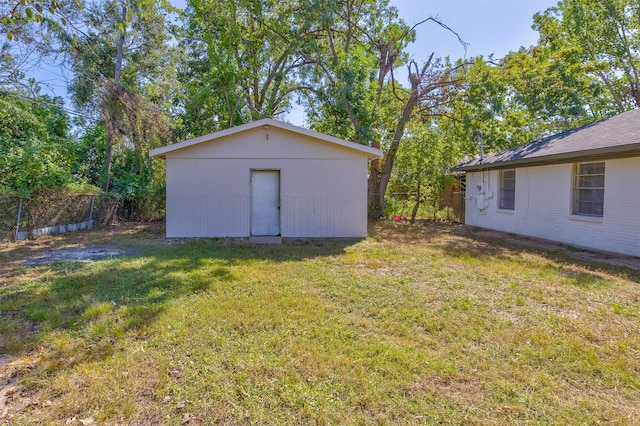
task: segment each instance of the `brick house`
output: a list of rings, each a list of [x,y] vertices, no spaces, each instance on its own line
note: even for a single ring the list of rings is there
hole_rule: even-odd
[[[453,170],[466,172],[466,199],[465,224],[562,242],[572,246],[640,256],[640,108],[607,119],[541,139],[456,166]]]

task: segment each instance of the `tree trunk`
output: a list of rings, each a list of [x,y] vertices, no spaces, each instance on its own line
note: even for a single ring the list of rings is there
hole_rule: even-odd
[[[383,216],[385,203],[385,196],[388,184],[390,180],[394,162],[406,127],[420,101],[432,90],[440,86],[440,84],[432,84],[422,87],[430,66],[431,66],[434,54],[432,54],[420,70],[416,63],[411,61],[408,67],[411,88],[406,102],[402,108],[401,114],[395,127],[392,141],[384,157],[384,161],[377,175],[370,174],[370,186],[372,183],[372,179],[375,178],[378,185],[378,192],[377,203],[369,206],[371,218],[379,218]]]
[[[106,136],[106,150],[104,168],[104,176],[103,189],[104,193],[109,191],[110,183],[111,163],[112,157],[112,153],[113,139],[111,133],[107,131]]]
[[[384,162],[378,174],[378,195],[377,206],[370,206],[370,212],[372,216],[378,218],[382,217],[384,213],[385,199],[386,191],[390,180],[394,162],[400,145],[400,142],[404,134],[405,128],[418,102],[416,90],[413,90],[411,95],[404,107],[402,114],[396,126],[392,142],[384,158]]]
[[[119,38],[117,54],[115,65],[114,86],[112,90],[108,90],[107,96],[111,98],[107,103],[107,108],[113,109],[106,114],[108,120],[115,120],[115,103],[118,101],[117,96],[117,90],[120,84],[120,79],[122,67],[123,49],[125,37],[127,14],[128,10],[126,5],[123,5],[122,16],[122,22],[123,28],[120,34]],[[106,135],[106,149],[104,170],[105,176],[103,187],[103,191],[108,192],[110,185],[111,164],[113,148],[113,134],[117,126],[113,122],[106,126],[107,130]]]
[[[603,72],[598,72],[598,74],[601,79],[605,84],[607,88],[612,96],[615,102],[618,107],[620,113],[625,112],[625,108],[622,102],[615,89],[608,78],[607,77]]]
[[[415,221],[415,218],[417,214],[421,201],[421,186],[419,182],[418,183],[416,197],[416,201],[411,214],[410,222],[412,225]]]
[[[368,181],[368,207],[369,217],[372,219],[378,219],[383,216],[383,212],[379,203],[380,197],[378,193],[379,189],[380,179],[381,159],[375,159],[371,163]]]
[[[115,66],[114,83],[116,86],[120,84],[120,79],[122,66],[123,52],[123,47],[125,39],[126,26],[127,16],[128,10],[126,5],[123,5],[122,14],[122,30],[119,37],[118,47],[116,61]]]

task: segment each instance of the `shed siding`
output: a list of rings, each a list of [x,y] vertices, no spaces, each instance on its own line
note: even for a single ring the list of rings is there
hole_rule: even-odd
[[[516,168],[515,207],[513,211],[498,210],[499,171],[467,172],[466,224],[557,241],[575,246],[640,256],[640,157],[606,160],[604,214],[601,220],[581,217],[571,215],[572,185],[573,164],[563,164]],[[487,195],[481,194],[476,187],[484,178]]]
[[[351,149],[344,148],[298,134],[274,128],[267,130],[256,128],[243,132],[229,135],[209,143],[203,143],[167,154],[167,158],[201,159],[205,158],[232,159],[260,158],[265,159],[323,159],[327,160],[334,159],[360,159],[365,156],[362,152],[358,152]]]
[[[293,238],[326,237],[363,237],[367,235],[367,154],[318,142],[286,131],[270,130],[268,141],[264,129],[255,129],[209,143],[205,143],[167,154],[167,237],[245,237],[250,235],[251,190],[250,179],[252,169],[280,170],[281,236]]]

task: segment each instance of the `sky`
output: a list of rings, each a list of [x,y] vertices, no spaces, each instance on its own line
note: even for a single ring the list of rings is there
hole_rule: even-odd
[[[412,58],[420,65],[433,51],[435,57],[450,57],[452,61],[463,58],[494,55],[494,59],[501,58],[511,51],[516,51],[522,46],[527,47],[538,43],[538,33],[532,29],[533,15],[556,5],[559,0],[390,0],[390,4],[398,9],[399,15],[408,25],[412,26],[431,16],[436,18],[457,33],[467,45],[466,50],[455,35],[432,22],[426,22],[416,27],[416,40],[408,49]],[[295,125],[305,126],[305,114],[300,108],[296,108],[283,119]],[[399,72],[395,74],[400,81],[404,73]]]
[[[417,29],[416,41],[409,49],[418,61],[434,51],[436,57],[448,56],[453,60],[460,58],[494,54],[494,58],[501,58],[511,51],[516,51],[522,46],[528,47],[538,42],[538,34],[531,28],[534,14],[545,10],[556,5],[558,0],[391,0],[390,3],[398,9],[400,17],[410,26],[430,16],[436,17],[456,32],[468,44],[466,54],[464,48],[458,41],[456,36],[431,22],[420,25]]]
[[[455,35],[432,22],[426,22],[416,28],[416,42],[409,46],[409,52],[413,59],[420,63],[434,51],[436,57],[448,56],[453,60],[481,55],[486,57],[493,53],[495,58],[500,58],[509,52],[518,50],[522,46],[527,47],[537,43],[539,35],[531,28],[534,14],[556,5],[558,0],[390,0],[390,3],[398,9],[400,17],[409,25],[413,25],[431,16],[435,17],[452,29],[468,44],[466,51]],[[49,89],[43,88],[46,92],[65,97],[66,82],[62,77],[70,74],[64,69],[43,69],[36,73],[36,79],[50,83]],[[299,107],[283,119],[297,125],[304,125],[304,113]],[[177,6],[183,8],[187,0],[170,0]]]

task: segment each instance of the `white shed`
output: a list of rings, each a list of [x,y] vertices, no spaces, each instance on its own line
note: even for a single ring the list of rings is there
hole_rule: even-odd
[[[557,241],[580,247],[640,256],[640,109],[638,109],[501,152],[457,166],[454,170],[466,172],[466,199],[465,222],[470,225]]]
[[[263,237],[278,236],[291,238],[365,237],[367,233],[367,178],[369,161],[382,156],[381,150],[350,142],[271,119],[264,119],[175,144],[155,149],[149,154],[153,157],[166,159],[166,237]]]

